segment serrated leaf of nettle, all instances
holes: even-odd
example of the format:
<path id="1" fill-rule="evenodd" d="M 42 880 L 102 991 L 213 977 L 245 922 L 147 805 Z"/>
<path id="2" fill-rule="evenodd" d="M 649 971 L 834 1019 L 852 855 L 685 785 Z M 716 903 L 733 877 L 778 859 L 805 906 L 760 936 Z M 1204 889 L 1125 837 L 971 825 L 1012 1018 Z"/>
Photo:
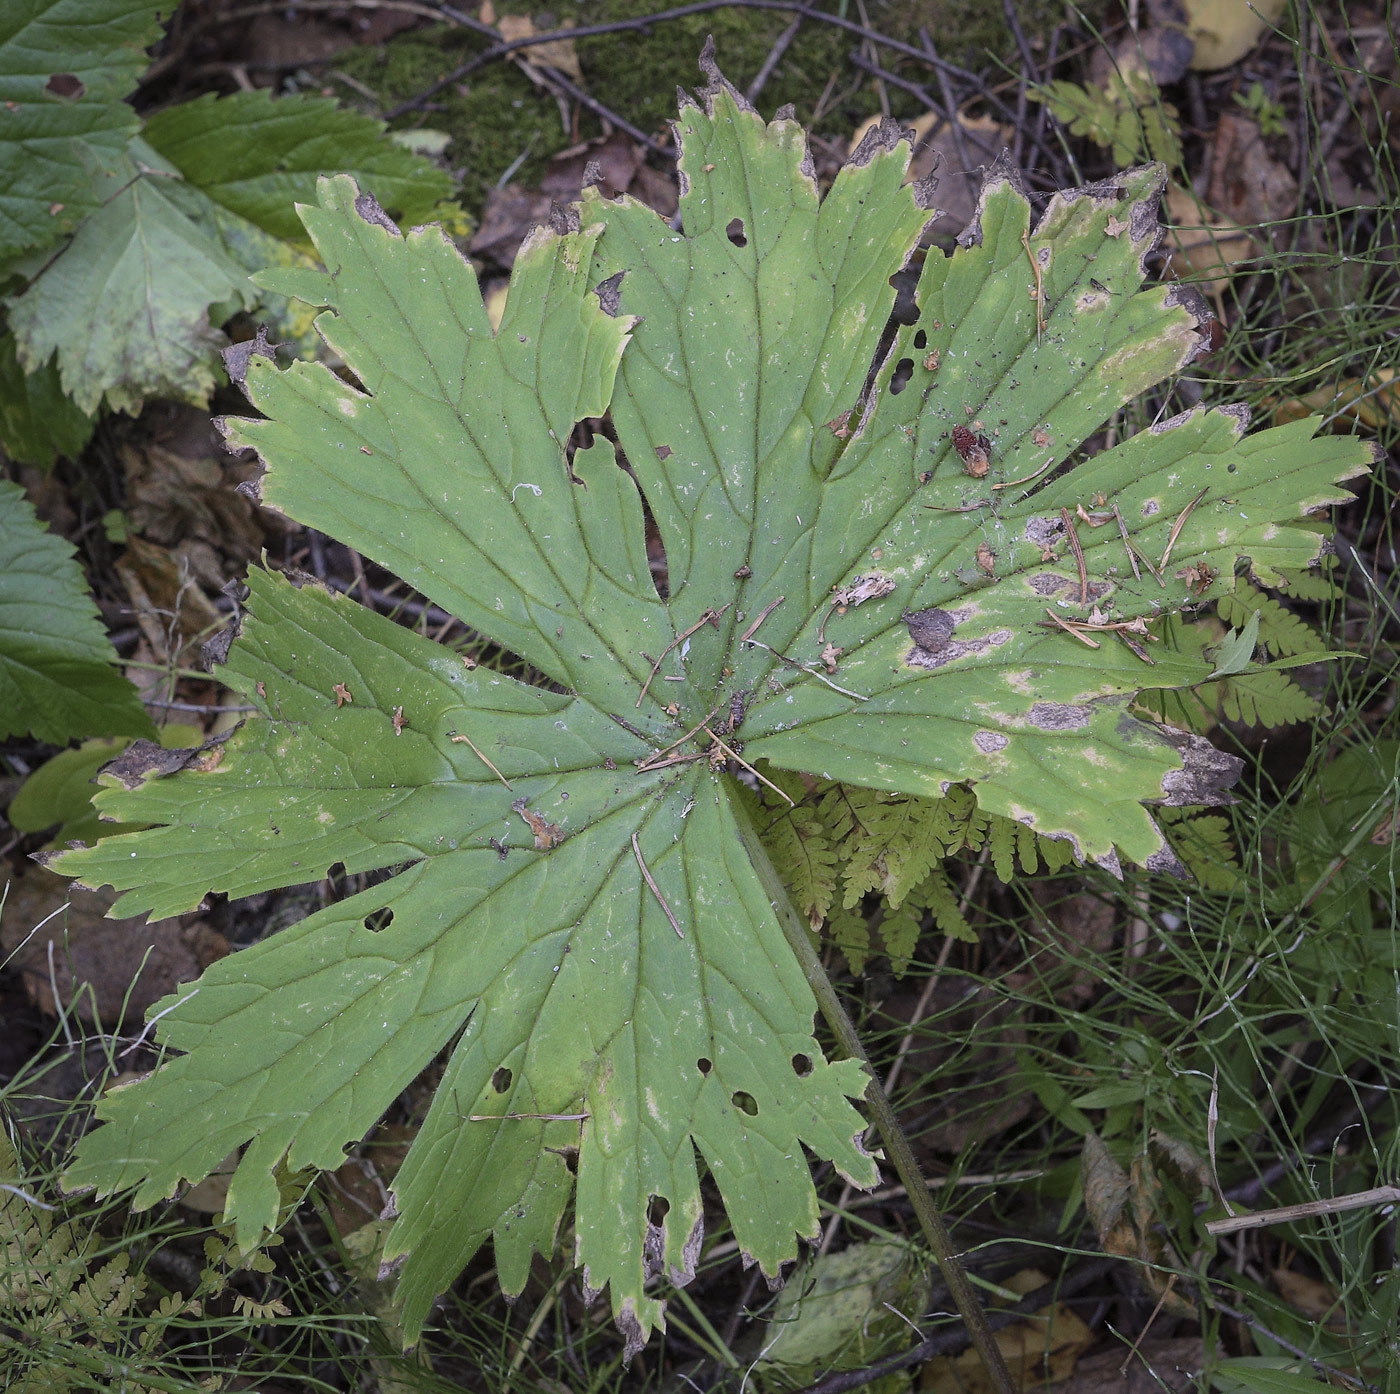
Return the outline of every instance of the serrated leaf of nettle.
<path id="1" fill-rule="evenodd" d="M 59 745 L 82 735 L 154 735 L 154 728 L 134 688 L 115 667 L 116 659 L 71 546 L 40 523 L 20 486 L 0 479 L 0 738 L 27 733 Z"/>
<path id="2" fill-rule="evenodd" d="M 1206 566 L 1232 573 L 1241 535 L 1257 564 L 1303 564 L 1322 534 L 1289 521 L 1359 469 L 1359 450 L 1266 433 L 1274 450 L 1244 449 L 1235 417 L 1199 413 L 1072 469 L 1070 457 L 1115 408 L 1180 367 L 1198 343 L 1196 313 L 1181 291 L 1141 288 L 1161 171 L 1059 195 L 1033 230 L 1027 200 L 1005 170 L 992 173 L 966 247 L 925 262 L 920 317 L 881 354 L 899 271 L 929 218 L 927 191 L 902 186 L 910 150 L 895 127 L 877 129 L 820 201 L 799 126 L 765 126 L 704 57 L 710 83 L 681 111 L 682 230 L 635 203 L 597 198 L 530 236 L 517 259 L 500 329 L 492 331 L 471 268 L 437 228 L 403 234 L 350 178 L 325 179 L 302 218 L 327 271 L 279 270 L 260 283 L 323 308 L 316 325 L 354 381 L 304 361 L 279 371 L 263 338 L 227 359 L 263 419 L 225 422 L 228 440 L 262 455 L 264 501 L 367 554 L 568 692 L 514 683 L 327 593 L 258 574 L 225 679 L 258 715 L 167 777 L 127 763 L 102 810 L 157 827 L 54 858 L 55 869 L 123 891 L 114 913 L 173 914 L 213 888 L 235 895 L 316 879 L 332 863 L 393 876 L 226 961 L 156 1009 L 158 1039 L 186 1053 L 100 1105 L 107 1124 L 82 1140 L 67 1184 L 133 1189 L 146 1205 L 247 1144 L 227 1197 L 240 1244 L 276 1220 L 278 1165 L 331 1167 L 436 1051 L 451 1046 L 442 1085 L 394 1188 L 399 1214 L 385 1258 L 401 1257 L 406 1333 L 488 1236 L 507 1291 L 519 1291 L 535 1249 L 550 1249 L 573 1187 L 576 1256 L 636 1350 L 663 1315 L 651 1278 L 693 1272 L 702 1218 L 696 1158 L 711 1171 L 742 1248 L 774 1275 L 818 1222 L 803 1146 L 863 1186 L 877 1174 L 859 1143 L 862 1070 L 824 1060 L 812 1035 L 815 1002 L 782 933 L 783 891 L 725 762 L 736 758 L 932 799 L 968 782 L 989 810 L 1021 820 L 1007 846 L 1034 859 L 1037 831 L 1111 863 L 1116 849 L 1152 865 L 1171 855 L 1142 802 L 1207 802 L 1236 767 L 1200 741 L 1129 716 L 1135 691 L 1198 682 L 1210 664 L 1158 646 L 1150 664 L 1107 629 L 1094 650 L 1059 624 L 1149 623 L 1198 599 Z M 667 598 L 653 585 L 644 539 L 643 494 L 667 550 Z M 1137 555 L 1195 557 L 1196 572 L 1131 570 L 1124 532 Z M 582 424 L 611 410 L 627 469 L 605 434 Z M 1120 503 L 1122 531 L 1078 518 Z"/>
<path id="3" fill-rule="evenodd" d="M 56 365 L 51 362 L 27 374 L 18 359 L 14 336 L 0 331 L 0 444 L 13 461 L 48 469 L 60 455 L 76 457 L 93 434 L 95 419 L 79 410 L 62 391 Z"/>
<path id="4" fill-rule="evenodd" d="M 8 0 L 0 10 L 0 259 L 53 244 L 72 231 L 102 201 L 92 176 L 120 157 L 141 123 L 126 101 L 147 63 L 146 50 L 159 37 L 158 15 L 163 7 L 148 0 Z"/>
<path id="5" fill-rule="evenodd" d="M 96 184 L 106 198 L 57 257 L 45 264 L 23 292 L 9 300 L 9 320 L 24 368 L 34 372 L 54 358 L 63 390 L 81 411 L 91 413 L 104 403 L 111 409 L 135 412 L 147 396 L 162 395 L 203 403 L 215 385 L 215 351 L 226 341 L 209 319 L 211 304 L 250 305 L 255 297 L 245 270 L 195 218 L 180 192 L 178 177 L 138 139 Z"/>
<path id="6" fill-rule="evenodd" d="M 445 171 L 387 139 L 385 123 L 339 106 L 334 100 L 304 95 L 276 96 L 262 89 L 219 97 L 207 95 L 153 114 L 143 130 L 144 140 L 180 170 L 184 178 L 224 208 L 278 238 L 301 243 L 307 235 L 294 206 L 315 199 L 316 177 L 336 171 L 353 176 L 398 223 L 422 223 L 452 191 L 452 180 Z"/>

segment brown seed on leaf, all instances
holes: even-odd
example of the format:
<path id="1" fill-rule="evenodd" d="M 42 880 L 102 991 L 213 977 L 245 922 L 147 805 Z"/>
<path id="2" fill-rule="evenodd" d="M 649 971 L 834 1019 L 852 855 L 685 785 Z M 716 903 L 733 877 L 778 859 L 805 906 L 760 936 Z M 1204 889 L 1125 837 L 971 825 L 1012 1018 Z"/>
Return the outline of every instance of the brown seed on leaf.
<path id="1" fill-rule="evenodd" d="M 954 448 L 963 462 L 964 472 L 974 478 L 984 478 L 988 472 L 990 442 L 984 434 L 975 434 L 967 426 L 959 425 L 954 427 L 952 434 Z"/>
<path id="2" fill-rule="evenodd" d="M 852 412 L 848 410 L 830 421 L 824 423 L 825 428 L 831 430 L 836 439 L 844 441 L 852 435 L 849 423 Z"/>
<path id="3" fill-rule="evenodd" d="M 1175 578 L 1185 580 L 1192 591 L 1198 595 L 1203 594 L 1215 580 L 1217 571 L 1206 562 L 1202 561 L 1188 565 L 1175 573 Z"/>
<path id="4" fill-rule="evenodd" d="M 521 815 L 533 832 L 535 850 L 545 851 L 551 849 L 565 839 L 562 829 L 526 807 L 526 800 L 522 798 L 515 801 L 512 805 L 512 809 Z"/>
<path id="5" fill-rule="evenodd" d="M 347 703 L 352 703 L 353 699 L 352 695 L 345 684 L 341 683 L 335 683 L 333 690 L 336 700 L 336 707 L 338 708 Z"/>

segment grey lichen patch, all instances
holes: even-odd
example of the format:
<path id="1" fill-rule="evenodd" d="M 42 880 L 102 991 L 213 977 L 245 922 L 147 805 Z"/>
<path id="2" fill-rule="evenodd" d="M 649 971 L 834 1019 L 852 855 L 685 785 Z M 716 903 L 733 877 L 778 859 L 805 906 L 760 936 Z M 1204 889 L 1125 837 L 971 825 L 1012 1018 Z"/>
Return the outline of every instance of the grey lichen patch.
<path id="1" fill-rule="evenodd" d="M 170 749 L 143 738 L 135 741 L 116 759 L 103 766 L 98 777 L 105 783 L 118 782 L 128 790 L 137 789 L 150 779 L 164 777 L 188 768 L 202 766 L 212 768 L 223 751 L 218 749 L 232 732 L 214 738 L 198 747 Z"/>
<path id="2" fill-rule="evenodd" d="M 1047 599 L 1065 596 L 1072 593 L 1077 602 L 1081 588 L 1079 578 L 1051 572 L 1039 572 L 1027 577 L 1027 584 L 1039 596 Z M 1108 596 L 1114 589 L 1110 582 L 1090 580 L 1087 584 L 1088 597 L 1092 600 L 1099 600 Z"/>
<path id="3" fill-rule="evenodd" d="M 385 212 L 374 197 L 367 193 L 361 193 L 354 199 L 354 207 L 357 214 L 366 222 L 384 229 L 398 239 L 403 235 L 397 225 Z"/>
<path id="4" fill-rule="evenodd" d="M 1158 733 L 1164 743 L 1173 747 L 1180 755 L 1183 763 L 1181 769 L 1169 770 L 1163 777 L 1161 803 L 1168 807 L 1229 804 L 1235 801 L 1226 791 L 1237 781 L 1244 766 L 1242 759 L 1219 750 L 1202 736 L 1163 728 Z"/>
<path id="5" fill-rule="evenodd" d="M 947 639 L 934 651 L 916 642 L 906 655 L 904 660 L 908 665 L 929 670 L 936 670 L 966 656 L 984 656 L 993 649 L 1006 643 L 1013 637 L 1010 629 L 1002 629 L 983 636 L 966 640 Z M 955 621 L 960 622 L 967 617 L 965 610 L 953 613 Z M 911 624 L 911 637 L 914 637 L 914 630 Z"/>
<path id="6" fill-rule="evenodd" d="M 1061 535 L 1063 527 L 1062 522 L 1058 517 L 1037 516 L 1027 519 L 1025 530 L 1025 538 L 1036 545 L 1042 547 L 1048 546 Z"/>
<path id="7" fill-rule="evenodd" d="M 977 748 L 984 753 L 989 754 L 999 753 L 1009 745 L 1009 738 L 1003 734 L 990 731 L 980 730 L 974 733 L 973 741 Z"/>
<path id="8" fill-rule="evenodd" d="M 1145 869 L 1157 873 L 1169 875 L 1176 879 L 1188 881 L 1192 878 L 1169 844 L 1164 841 L 1160 849 L 1148 857 L 1144 863 Z"/>
<path id="9" fill-rule="evenodd" d="M 1082 705 L 1039 702 L 1032 705 L 1026 717 L 1034 727 L 1047 731 L 1061 731 L 1081 729 L 1088 724 L 1092 716 L 1092 709 Z"/>
<path id="10" fill-rule="evenodd" d="M 620 314 L 620 288 L 625 272 L 619 271 L 599 284 L 595 289 L 602 311 L 610 317 L 615 318 Z"/>

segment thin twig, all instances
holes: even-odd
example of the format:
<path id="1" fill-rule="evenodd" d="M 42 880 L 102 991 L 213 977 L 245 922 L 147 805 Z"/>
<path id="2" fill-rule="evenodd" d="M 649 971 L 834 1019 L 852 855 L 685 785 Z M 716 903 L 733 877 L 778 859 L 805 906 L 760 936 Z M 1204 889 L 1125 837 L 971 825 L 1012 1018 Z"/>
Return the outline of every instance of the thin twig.
<path id="1" fill-rule="evenodd" d="M 643 859 L 638 840 L 638 836 L 635 832 L 630 836 L 635 858 L 643 877 L 679 938 L 684 940 L 685 936 L 680 925 L 652 876 Z"/>
<path id="2" fill-rule="evenodd" d="M 724 704 L 720 702 L 704 718 L 679 738 L 667 745 L 634 762 L 639 772 L 647 772 L 659 766 L 652 763 L 659 757 L 666 754 L 700 731 L 719 711 Z"/>
<path id="3" fill-rule="evenodd" d="M 745 95 L 749 103 L 754 103 L 799 31 L 805 18 L 799 14 L 782 33 L 773 45 L 755 77 L 746 90 Z"/>
<path id="4" fill-rule="evenodd" d="M 739 642 L 741 643 L 749 641 L 753 635 L 774 609 L 785 601 L 785 596 L 780 596 L 768 605 L 749 626 L 740 637 Z"/>
<path id="5" fill-rule="evenodd" d="M 849 55 L 849 61 L 853 66 L 913 95 L 933 111 L 942 113 L 942 103 L 933 97 L 926 88 L 865 58 L 856 50 Z M 995 108 L 1009 123 L 1014 121 L 1014 112 L 974 75 L 957 69 L 932 53 L 920 52 L 915 55 L 936 70 L 944 70 L 968 83 L 989 106 Z"/>
<path id="6" fill-rule="evenodd" d="M 1061 506 L 1059 510 L 1066 533 L 1076 560 L 1080 583 L 1080 606 L 1088 604 L 1089 592 L 1087 570 L 1084 556 L 1072 518 L 1067 508 Z"/>
<path id="7" fill-rule="evenodd" d="M 650 685 L 668 654 L 708 623 L 714 623 L 729 609 L 732 602 L 728 602 L 718 610 L 708 608 L 692 626 L 677 635 L 667 646 L 655 661 L 648 676 L 643 685 L 635 705 L 639 709 L 646 696 Z"/>
<path id="8" fill-rule="evenodd" d="M 1053 467 L 1056 462 L 1053 456 L 1045 464 L 1031 474 L 1018 479 L 991 485 L 992 490 L 997 491 L 1012 488 L 1024 484 L 1030 483 L 1048 470 Z"/>
<path id="9" fill-rule="evenodd" d="M 942 67 L 934 66 L 944 106 L 944 113 L 950 128 L 955 148 L 963 165 L 963 176 L 975 201 L 980 191 L 981 179 L 973 160 L 971 151 L 947 74 Z M 936 60 L 938 55 L 932 39 L 926 28 L 920 27 L 919 34 L 921 43 L 932 60 Z"/>
<path id="10" fill-rule="evenodd" d="M 1141 574 L 1138 564 L 1138 560 L 1116 500 L 1112 505 L 1112 510 L 1122 539 L 1128 554 L 1132 570 L 1136 579 L 1141 580 Z"/>
<path id="11" fill-rule="evenodd" d="M 1227 1234 L 1246 1229 L 1267 1227 L 1274 1224 L 1289 1223 L 1316 1215 L 1333 1213 L 1370 1206 L 1393 1205 L 1400 1201 L 1400 1188 L 1393 1186 L 1383 1186 L 1359 1192 L 1260 1211 L 1205 1222 L 1206 1230 L 1213 1235 Z"/>
<path id="12" fill-rule="evenodd" d="M 945 60 L 937 59 L 910 44 L 879 33 L 845 17 L 790 0 L 696 0 L 689 4 L 631 19 L 557 29 L 495 44 L 461 64 L 413 98 L 386 112 L 386 119 L 393 119 L 422 106 L 437 94 L 481 67 L 518 50 L 560 40 L 576 40 L 615 33 L 642 31 L 657 23 L 728 8 L 780 11 L 825 23 L 890 50 L 938 67 L 980 89 L 981 85 L 973 74 Z"/>
<path id="13" fill-rule="evenodd" d="M 1306 1361 L 1319 1371 L 1330 1377 L 1334 1376 L 1347 1388 L 1356 1388 L 1364 1390 L 1371 1394 L 1379 1394 L 1378 1387 L 1345 1372 L 1310 1354 L 1261 1322 L 1256 1318 L 1218 1301 L 1213 1301 L 1214 1309 L 1260 1333 L 1294 1356 Z"/>
<path id="14" fill-rule="evenodd" d="M 664 157 L 674 154 L 672 146 L 657 141 L 612 109 L 588 93 L 555 67 L 542 65 L 538 70 L 547 76 L 547 80 L 561 88 L 567 95 L 641 144 L 653 154 Z"/>
<path id="15" fill-rule="evenodd" d="M 1045 612 L 1051 621 L 1061 629 L 1071 634 L 1092 649 L 1101 649 L 1101 644 L 1083 633 L 1079 627 L 1066 621 L 1056 615 L 1048 607 Z"/>
<path id="16" fill-rule="evenodd" d="M 860 701 L 868 701 L 869 697 L 841 687 L 831 681 L 823 674 L 814 668 L 794 660 L 756 639 L 747 640 L 750 645 L 762 648 L 773 655 L 786 665 L 815 677 L 836 692 Z"/>
<path id="17" fill-rule="evenodd" d="M 1022 232 L 1021 241 L 1031 265 L 1034 277 L 1033 293 L 1036 305 L 1036 335 L 1037 347 L 1041 344 L 1042 336 L 1045 328 L 1043 280 L 1041 267 L 1037 257 L 1030 245 L 1029 232 Z"/>
<path id="18" fill-rule="evenodd" d="M 1160 570 L 1165 570 L 1176 542 L 1185 523 L 1195 508 L 1208 492 L 1208 486 L 1200 491 L 1181 512 L 1173 524 L 1165 550 L 1158 565 Z"/>
<path id="19" fill-rule="evenodd" d="M 500 1115 L 467 1115 L 467 1121 L 511 1121 L 526 1120 L 549 1121 L 584 1121 L 591 1117 L 590 1113 L 557 1114 L 553 1113 L 518 1113 L 513 1112 Z"/>
<path id="20" fill-rule="evenodd" d="M 776 793 L 792 807 L 796 807 L 796 802 L 780 788 L 764 776 L 752 765 L 745 761 L 706 725 L 705 729 L 717 746 L 728 756 L 750 772 L 757 779 Z"/>
<path id="21" fill-rule="evenodd" d="M 507 789 L 513 791 L 511 784 L 499 770 L 481 750 L 465 735 L 452 731 L 448 731 L 449 740 L 455 743 L 466 743 L 475 755 L 491 770 Z"/>

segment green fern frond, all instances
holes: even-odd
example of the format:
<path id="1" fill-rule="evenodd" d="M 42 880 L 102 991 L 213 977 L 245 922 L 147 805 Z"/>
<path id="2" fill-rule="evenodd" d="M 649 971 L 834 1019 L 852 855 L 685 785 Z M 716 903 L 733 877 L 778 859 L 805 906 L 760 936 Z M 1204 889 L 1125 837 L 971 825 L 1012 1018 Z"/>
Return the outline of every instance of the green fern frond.
<path id="1" fill-rule="evenodd" d="M 1058 79 L 1028 93 L 1032 99 L 1044 103 L 1073 134 L 1084 136 L 1111 152 L 1115 164 L 1127 166 L 1145 157 L 1176 168 L 1182 157 L 1179 113 L 1173 105 L 1162 100 L 1159 91 L 1148 74 L 1133 72 L 1111 74 L 1105 89 L 1086 87 Z"/>
<path id="2" fill-rule="evenodd" d="M 1237 580 L 1235 590 L 1222 596 L 1217 607 L 1218 616 L 1223 623 L 1231 628 L 1242 629 L 1255 613 L 1259 615 L 1259 642 L 1278 655 L 1291 655 L 1320 650 L 1326 647 L 1321 637 L 1310 625 L 1287 609 L 1275 598 L 1242 578 Z"/>
<path id="3" fill-rule="evenodd" d="M 852 974 L 862 974 L 872 951 L 869 917 L 859 911 L 836 906 L 825 928 L 826 937 L 843 953 Z"/>
<path id="4" fill-rule="evenodd" d="M 1256 727 L 1274 727 L 1312 720 L 1322 709 L 1322 704 L 1280 671 L 1267 671 L 1236 675 L 1219 683 L 1220 710 L 1227 719 Z"/>
<path id="5" fill-rule="evenodd" d="M 1288 598 L 1314 602 L 1327 602 L 1337 599 L 1341 591 L 1332 575 L 1335 558 L 1324 558 L 1320 565 L 1306 570 L 1281 570 L 1278 575 L 1286 583 Z"/>
<path id="6" fill-rule="evenodd" d="M 1188 809 L 1163 808 L 1159 813 L 1159 820 L 1176 856 L 1205 890 L 1227 892 L 1236 888 L 1242 875 L 1237 854 L 1231 837 L 1229 820 L 1221 814 L 1200 814 Z"/>
<path id="7" fill-rule="evenodd" d="M 932 916 L 935 927 L 946 936 L 963 942 L 976 943 L 978 936 L 963 914 L 959 895 L 941 868 L 927 880 L 918 892 Z"/>

